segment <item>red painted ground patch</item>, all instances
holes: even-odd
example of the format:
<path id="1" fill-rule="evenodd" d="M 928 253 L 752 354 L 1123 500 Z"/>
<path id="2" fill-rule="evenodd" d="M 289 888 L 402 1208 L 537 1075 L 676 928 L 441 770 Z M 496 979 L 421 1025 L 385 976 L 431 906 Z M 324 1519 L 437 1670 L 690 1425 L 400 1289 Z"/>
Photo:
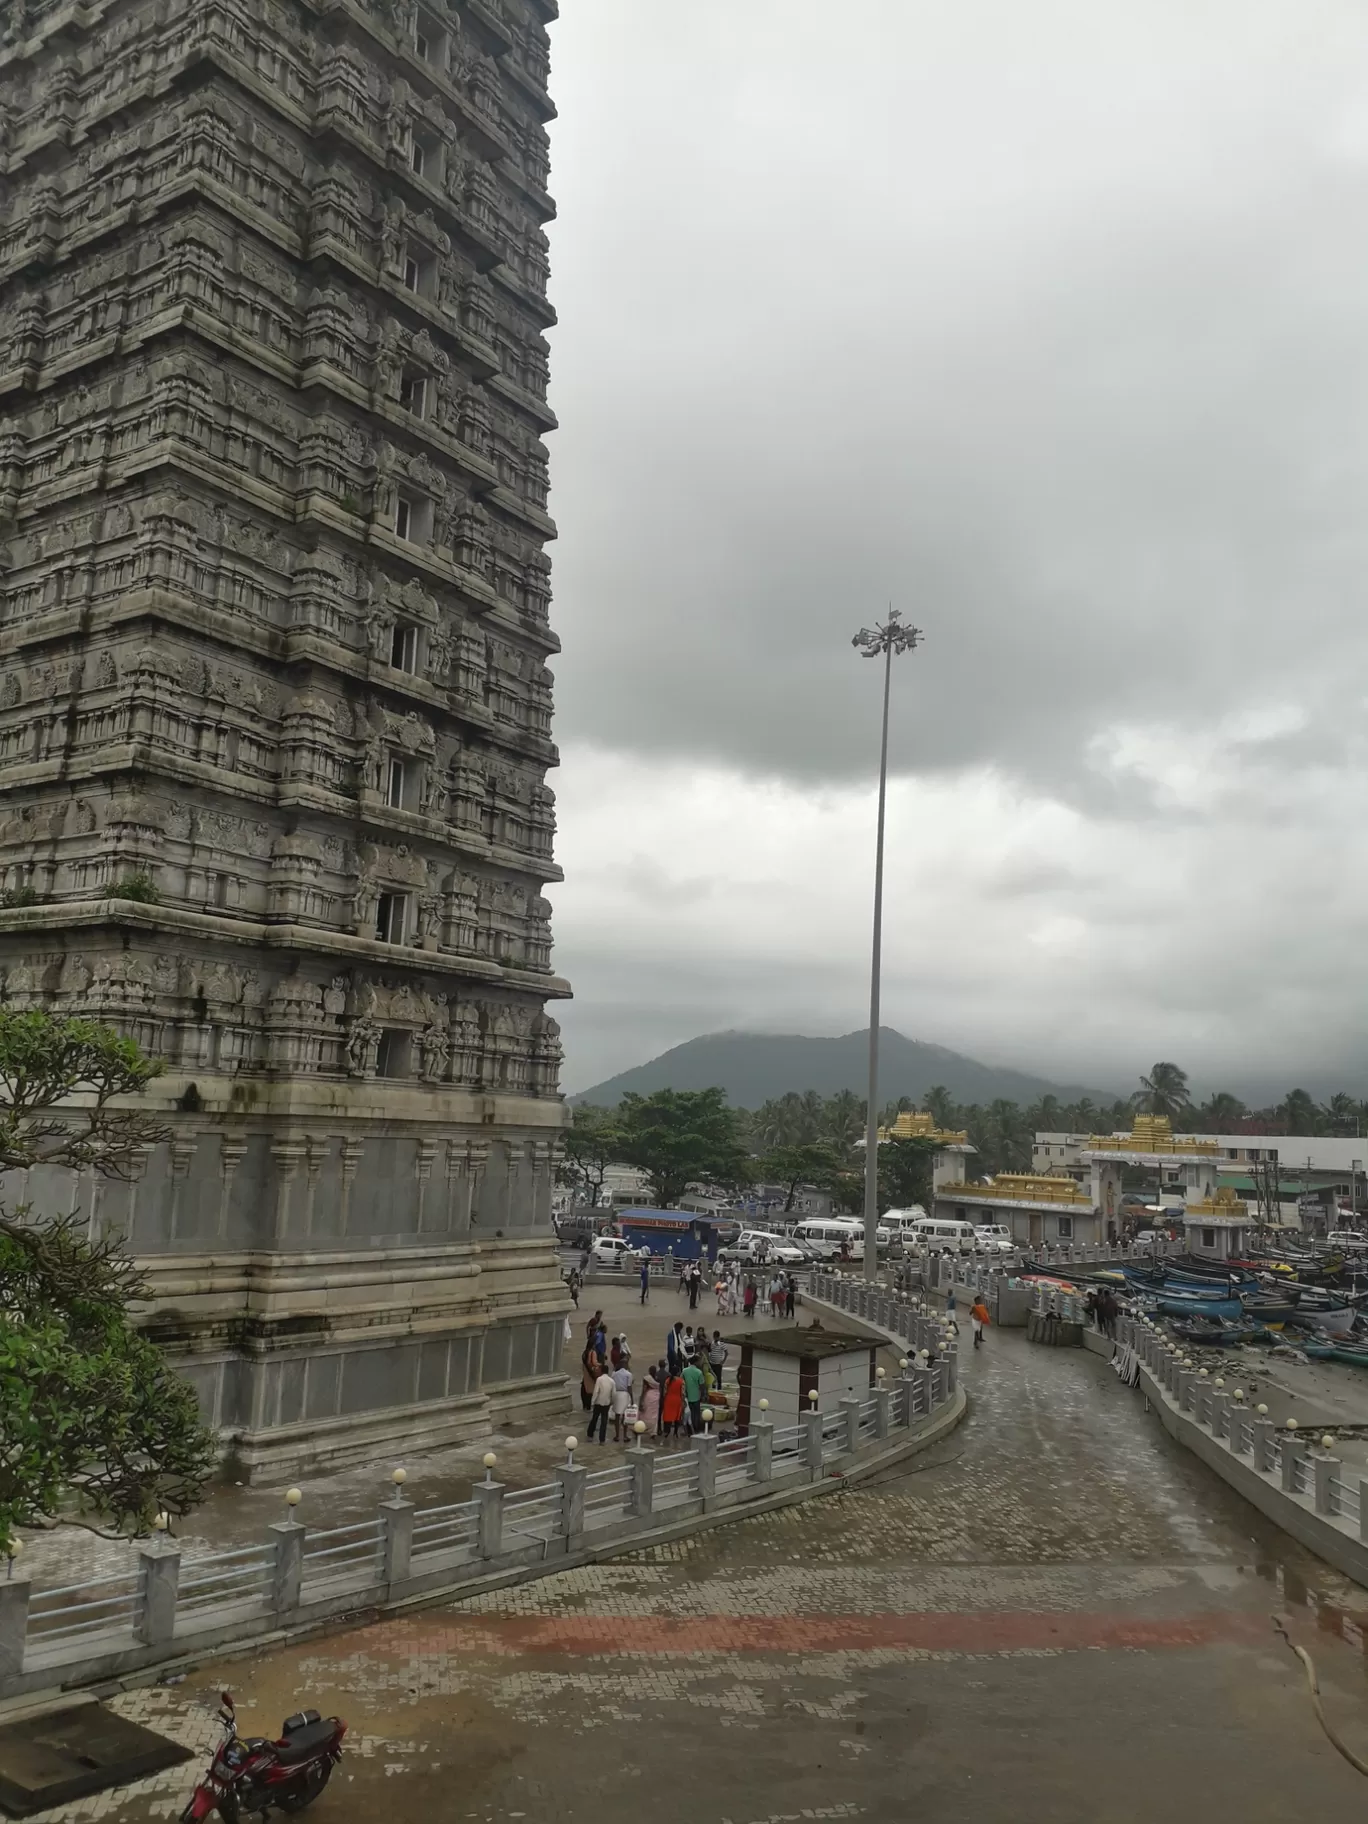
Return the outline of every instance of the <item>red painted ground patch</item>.
<path id="1" fill-rule="evenodd" d="M 610 1656 L 614 1655 L 819 1652 L 891 1649 L 976 1653 L 1008 1651 L 1165 1650 L 1265 1639 L 1267 1620 L 1217 1611 L 1176 1618 L 1130 1618 L 1075 1612 L 914 1613 L 876 1616 L 744 1617 L 719 1615 L 678 1619 L 654 1616 L 601 1617 L 471 1616 L 430 1623 L 401 1624 L 380 1630 L 387 1645 L 408 1652 L 470 1652 Z"/>

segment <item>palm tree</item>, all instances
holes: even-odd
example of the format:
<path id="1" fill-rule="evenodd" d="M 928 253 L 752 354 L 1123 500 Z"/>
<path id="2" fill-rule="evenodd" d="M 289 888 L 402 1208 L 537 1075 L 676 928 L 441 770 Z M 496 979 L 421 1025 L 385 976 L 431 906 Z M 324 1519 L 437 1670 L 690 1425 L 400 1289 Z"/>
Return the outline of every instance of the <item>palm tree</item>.
<path id="1" fill-rule="evenodd" d="M 1317 1106 L 1308 1092 L 1301 1088 L 1296 1088 L 1289 1092 L 1277 1111 L 1279 1119 L 1284 1122 L 1290 1135 L 1316 1135 L 1319 1127 Z"/>
<path id="2" fill-rule="evenodd" d="M 1150 1074 L 1141 1078 L 1141 1087 L 1136 1099 L 1151 1115 L 1173 1119 L 1190 1103 L 1187 1074 L 1173 1062 L 1160 1061 L 1153 1065 Z"/>
<path id="3" fill-rule="evenodd" d="M 962 1115 L 948 1089 L 942 1085 L 934 1085 L 926 1090 L 922 1098 L 923 1107 L 933 1118 L 939 1130 L 953 1130 L 962 1124 Z"/>
<path id="4" fill-rule="evenodd" d="M 1327 1117 L 1337 1131 L 1343 1133 L 1351 1132 L 1356 1136 L 1361 1132 L 1361 1104 L 1352 1096 L 1344 1092 L 1338 1092 L 1330 1098 L 1325 1111 Z"/>
<path id="5" fill-rule="evenodd" d="M 801 1113 L 801 1144 L 815 1144 L 820 1140 L 823 1127 L 824 1105 L 823 1098 L 814 1090 L 808 1090 L 800 1097 Z"/>
<path id="6" fill-rule="evenodd" d="M 1247 1112 L 1245 1104 L 1230 1092 L 1214 1092 L 1200 1107 L 1199 1114 L 1207 1131 L 1218 1133 L 1233 1132 L 1236 1123 L 1243 1119 Z"/>
<path id="7" fill-rule="evenodd" d="M 1091 1098 L 1084 1096 L 1070 1110 L 1070 1131 L 1092 1134 L 1095 1130 L 1099 1112 Z"/>
<path id="8" fill-rule="evenodd" d="M 866 1103 L 851 1090 L 843 1090 L 828 1098 L 825 1105 L 823 1125 L 824 1135 L 845 1157 L 864 1133 Z"/>

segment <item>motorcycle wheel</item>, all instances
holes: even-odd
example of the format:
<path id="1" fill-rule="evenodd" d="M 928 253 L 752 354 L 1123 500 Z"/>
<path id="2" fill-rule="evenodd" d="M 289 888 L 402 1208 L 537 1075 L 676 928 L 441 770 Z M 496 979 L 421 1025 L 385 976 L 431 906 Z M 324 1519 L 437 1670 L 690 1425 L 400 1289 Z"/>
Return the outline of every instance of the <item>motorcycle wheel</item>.
<path id="1" fill-rule="evenodd" d="M 309 1768 L 299 1789 L 275 1801 L 281 1811 L 292 1814 L 301 1812 L 317 1798 L 328 1784 L 333 1768 L 332 1761 L 324 1761 Z"/>

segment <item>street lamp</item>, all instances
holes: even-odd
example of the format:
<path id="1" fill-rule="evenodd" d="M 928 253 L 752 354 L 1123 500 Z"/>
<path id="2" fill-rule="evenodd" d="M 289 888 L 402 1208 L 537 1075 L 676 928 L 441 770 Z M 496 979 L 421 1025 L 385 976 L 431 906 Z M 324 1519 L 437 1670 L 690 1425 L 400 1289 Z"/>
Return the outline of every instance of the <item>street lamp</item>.
<path id="1" fill-rule="evenodd" d="M 893 655 L 915 648 L 922 638 L 921 631 L 903 622 L 899 611 L 890 607 L 886 624 L 860 630 L 851 642 L 865 657 L 884 657 L 884 670 L 873 919 L 869 1043 L 869 1070 L 866 1141 L 864 1218 L 865 1226 L 865 1277 L 872 1282 L 877 1276 L 878 1185 L 877 1180 L 878 1114 L 878 1061 L 883 865 L 891 662 Z"/>

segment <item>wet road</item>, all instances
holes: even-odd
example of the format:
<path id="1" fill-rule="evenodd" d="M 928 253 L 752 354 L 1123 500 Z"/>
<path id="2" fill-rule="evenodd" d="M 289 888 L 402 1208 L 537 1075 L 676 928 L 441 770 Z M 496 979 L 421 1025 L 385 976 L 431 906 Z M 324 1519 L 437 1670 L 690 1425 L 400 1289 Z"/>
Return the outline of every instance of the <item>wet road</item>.
<path id="1" fill-rule="evenodd" d="M 954 1805 L 991 1819 L 1183 1819 L 1213 1806 L 1247 1824 L 1368 1802 L 1368 1784 L 1333 1753 L 1315 1722 L 1300 1670 L 1269 1621 L 1277 1610 L 1315 1657 L 1329 1712 L 1353 1747 L 1368 1755 L 1368 1683 L 1358 1618 L 1368 1625 L 1368 1596 L 1307 1557 L 1174 1446 L 1098 1358 L 994 1332 L 980 1359 L 966 1361 L 970 1420 L 925 1458 L 843 1495 L 488 1598 L 223 1668 L 241 1698 L 245 1725 L 264 1730 L 304 1700 L 349 1717 L 356 1749 L 312 1814 L 323 1824 L 383 1812 L 387 1820 L 649 1818 L 655 1824 L 774 1824 L 804 1818 L 899 1820 Z M 119 1707 L 199 1742 L 214 1736 L 200 1703 L 214 1672 L 175 1689 L 128 1693 Z M 173 1816 L 189 1783 L 181 1770 L 134 1793 L 66 1808 L 63 1819 Z"/>

